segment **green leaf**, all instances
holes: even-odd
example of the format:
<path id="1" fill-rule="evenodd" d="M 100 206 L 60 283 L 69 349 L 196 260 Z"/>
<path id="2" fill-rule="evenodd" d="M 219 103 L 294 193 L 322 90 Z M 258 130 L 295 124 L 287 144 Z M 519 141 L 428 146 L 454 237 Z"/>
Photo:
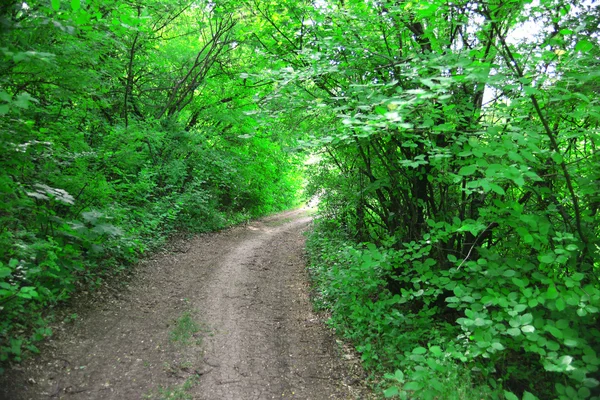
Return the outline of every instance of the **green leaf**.
<path id="1" fill-rule="evenodd" d="M 539 301 L 537 299 L 533 298 L 528 300 L 528 305 L 531 309 L 532 308 L 536 307 L 539 303 Z"/>
<path id="2" fill-rule="evenodd" d="M 468 176 L 472 175 L 476 172 L 477 168 L 477 165 L 473 164 L 473 165 L 464 166 L 459 170 L 458 174 L 464 176 Z"/>
<path id="3" fill-rule="evenodd" d="M 544 328 L 544 330 L 545 330 L 552 334 L 555 338 L 560 339 L 564 338 L 563 337 L 563 332 L 559 329 L 555 327 L 550 325 L 546 325 Z"/>
<path id="4" fill-rule="evenodd" d="M 552 351 L 558 351 L 560 348 L 559 344 L 557 342 L 550 340 L 548 340 L 545 344 L 546 348 Z"/>
<path id="5" fill-rule="evenodd" d="M 512 278 L 512 282 L 517 286 L 521 288 L 525 288 L 527 286 L 527 282 L 524 280 L 517 278 Z M 522 306 L 524 307 L 524 305 L 520 305 Z M 523 308 L 524 311 L 525 308 Z"/>
<path id="6" fill-rule="evenodd" d="M 594 45 L 593 43 L 586 39 L 582 39 L 577 43 L 575 47 L 575 51 L 579 51 L 585 53 L 586 53 L 593 49 Z"/>
<path id="7" fill-rule="evenodd" d="M 537 88 L 529 86 L 524 86 L 523 88 L 525 93 L 529 96 L 539 94 L 539 90 Z"/>
<path id="8" fill-rule="evenodd" d="M 416 391 L 421 389 L 423 387 L 423 383 L 414 381 L 412 381 L 407 383 L 403 386 L 404 391 L 405 390 Z"/>
<path id="9" fill-rule="evenodd" d="M 13 105 L 20 108 L 24 109 L 28 108 L 31 102 L 38 102 L 37 100 L 32 97 L 29 93 L 25 92 L 24 92 L 17 95 L 13 102 Z"/>
<path id="10" fill-rule="evenodd" d="M 571 277 L 573 280 L 578 282 L 582 280 L 586 276 L 582 273 L 576 272 L 578 273 L 574 273 Z"/>
<path id="11" fill-rule="evenodd" d="M 404 373 L 400 370 L 396 370 L 394 375 L 394 379 L 395 379 L 399 382 L 403 382 L 404 380 Z"/>
<path id="12" fill-rule="evenodd" d="M 591 391 L 586 387 L 580 387 L 577 393 L 579 398 L 582 399 L 586 399 L 590 397 L 591 395 Z"/>
<path id="13" fill-rule="evenodd" d="M 538 260 L 543 263 L 549 264 L 553 263 L 556 259 L 556 255 L 554 252 L 550 252 L 540 256 L 538 256 Z"/>
<path id="14" fill-rule="evenodd" d="M 514 337 L 520 336 L 521 334 L 521 330 L 518 328 L 509 328 L 507 331 L 508 334 Z"/>
<path id="15" fill-rule="evenodd" d="M 499 351 L 503 350 L 506 348 L 499 342 L 493 342 L 491 345 L 491 347 Z"/>
<path id="16" fill-rule="evenodd" d="M 399 394 L 399 390 L 397 387 L 393 386 L 384 391 L 384 394 L 385 398 L 390 398 L 398 395 Z"/>
<path id="17" fill-rule="evenodd" d="M 500 195 L 505 195 L 505 190 L 500 186 L 494 183 L 490 183 L 491 190 Z"/>
<path id="18" fill-rule="evenodd" d="M 531 393 L 527 391 L 526 390 L 523 394 L 522 400 L 538 400 L 538 397 L 537 397 Z"/>
<path id="19" fill-rule="evenodd" d="M 565 346 L 570 347 L 577 347 L 578 343 L 578 341 L 574 339 L 565 339 L 564 344 Z"/>
<path id="20" fill-rule="evenodd" d="M 12 100 L 12 96 L 5 91 L 1 90 L 3 91 L 0 91 L 0 100 L 4 101 L 5 102 L 9 102 Z"/>
<path id="21" fill-rule="evenodd" d="M 10 275 L 11 275 L 12 271 L 10 268 L 5 267 L 0 264 L 0 278 L 4 278 Z"/>
<path id="22" fill-rule="evenodd" d="M 565 309 L 566 305 L 564 299 L 561 297 L 560 297 L 556 299 L 555 304 L 556 307 L 558 311 L 562 311 Z"/>
<path id="23" fill-rule="evenodd" d="M 418 355 L 425 354 L 427 351 L 427 349 L 423 347 L 415 347 L 417 348 L 413 349 L 412 353 Z"/>
<path id="24" fill-rule="evenodd" d="M 78 11 L 81 7 L 81 5 L 80 0 L 71 0 L 71 7 L 73 11 Z"/>
<path id="25" fill-rule="evenodd" d="M 443 352 L 440 346 L 432 346 L 429 348 L 429 352 L 433 355 L 437 357 L 441 356 L 443 353 Z"/>
<path id="26" fill-rule="evenodd" d="M 516 306 L 515 304 L 514 310 L 518 313 L 519 313 L 526 310 L 527 308 L 528 307 L 524 304 L 517 304 Z M 525 286 L 524 284 L 523 287 Z"/>
<path id="27" fill-rule="evenodd" d="M 587 378 L 583 380 L 583 385 L 588 388 L 594 388 L 600 386 L 600 382 L 596 379 L 594 378 Z"/>
<path id="28" fill-rule="evenodd" d="M 18 293 L 17 294 L 18 297 L 26 299 L 37 298 L 38 294 L 35 287 L 28 286 L 26 287 L 22 287 Z"/>
<path id="29" fill-rule="evenodd" d="M 546 298 L 551 300 L 552 299 L 556 299 L 558 296 L 558 292 L 555 286 L 553 285 L 552 285 L 548 287 L 546 294 Z"/>
<path id="30" fill-rule="evenodd" d="M 535 330 L 534 326 L 530 325 L 525 325 L 521 327 L 522 332 L 527 333 L 533 333 Z"/>
<path id="31" fill-rule="evenodd" d="M 504 391 L 504 395 L 506 400 L 519 400 L 519 399 L 516 395 L 511 392 L 507 391 Z"/>
<path id="32" fill-rule="evenodd" d="M 563 161 L 563 156 L 559 153 L 554 152 L 551 156 L 552 160 L 558 164 L 561 164 Z"/>
<path id="33" fill-rule="evenodd" d="M 56 11 L 58 11 L 60 8 L 60 0 L 51 0 L 51 4 L 53 9 Z"/>

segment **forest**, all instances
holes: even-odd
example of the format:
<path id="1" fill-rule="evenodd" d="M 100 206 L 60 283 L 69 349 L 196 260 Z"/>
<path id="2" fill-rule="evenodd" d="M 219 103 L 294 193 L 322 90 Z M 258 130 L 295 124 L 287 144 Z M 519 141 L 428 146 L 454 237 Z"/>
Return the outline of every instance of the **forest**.
<path id="1" fill-rule="evenodd" d="M 236 0 L 73 0 L 27 1 L 5 0 L 0 6 L 0 364 L 5 367 L 39 351 L 39 344 L 53 334 L 48 325 L 57 309 L 75 293 L 91 289 L 124 271 L 179 232 L 209 232 L 317 199 L 319 207 L 306 244 L 315 307 L 330 314 L 329 327 L 355 347 L 376 391 L 388 399 L 600 399 L 600 280 L 600 9 L 593 1 L 523 0 Z"/>

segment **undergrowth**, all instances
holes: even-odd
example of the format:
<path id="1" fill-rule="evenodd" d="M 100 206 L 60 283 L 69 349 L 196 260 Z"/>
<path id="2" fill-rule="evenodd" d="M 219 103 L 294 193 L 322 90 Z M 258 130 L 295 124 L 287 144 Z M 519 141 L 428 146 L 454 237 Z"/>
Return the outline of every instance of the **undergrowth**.
<path id="1" fill-rule="evenodd" d="M 178 232 L 195 233 L 213 231 L 296 205 L 295 193 L 299 181 L 293 176 L 292 167 L 272 168 L 278 179 L 257 188 L 251 184 L 254 172 L 247 156 L 239 152 L 224 153 L 225 144 L 209 151 L 199 149 L 189 154 L 183 165 L 173 165 L 170 159 L 156 160 L 157 165 L 150 165 L 151 154 L 147 152 L 137 158 L 113 157 L 109 164 L 95 157 L 77 165 L 50 159 L 47 163 L 56 162 L 55 168 L 62 173 L 53 176 L 37 175 L 33 170 L 25 183 L 19 182 L 15 176 L 0 175 L 0 184 L 4 189 L 0 198 L 4 203 L 0 216 L 0 373 L 8 364 L 22 360 L 24 353 L 39 353 L 38 343 L 53 333 L 47 325 L 55 310 L 77 291 L 94 290 L 106 280 L 129 270 L 141 257 L 163 245 L 170 236 Z M 167 141 L 163 144 L 165 156 L 183 144 Z M 169 130 L 182 133 L 183 127 L 174 125 Z M 27 162 L 18 158 L 11 161 L 16 165 Z M 97 168 L 109 170 L 102 173 L 96 172 Z"/>
<path id="2" fill-rule="evenodd" d="M 188 391 L 198 384 L 199 380 L 199 375 L 195 374 L 190 377 L 186 379 L 184 383 L 178 386 L 171 386 L 161 387 L 153 393 L 148 394 L 143 397 L 147 399 L 166 400 L 191 400 L 195 397 Z"/>
<path id="3" fill-rule="evenodd" d="M 188 345 L 194 342 L 200 345 L 203 339 L 199 338 L 194 341 L 191 340 L 195 338 L 197 333 L 203 331 L 203 327 L 194 318 L 192 311 L 186 311 L 176 320 L 174 325 L 169 334 L 170 341 L 184 346 Z"/>
<path id="4" fill-rule="evenodd" d="M 540 272 L 527 276 L 525 271 L 517 272 L 512 266 L 517 260 L 499 259 L 490 254 L 476 262 L 468 262 L 464 268 L 436 268 L 427 240 L 398 249 L 370 244 L 357 244 L 344 235 L 337 222 L 318 219 L 307 243 L 310 264 L 309 268 L 316 293 L 314 299 L 316 306 L 331 312 L 329 323 L 339 335 L 352 342 L 361 354 L 364 367 L 380 380 L 379 386 L 387 397 L 430 399 L 473 399 L 596 398 L 598 381 L 594 378 L 599 366 L 597 321 L 598 293 L 591 285 L 583 285 L 578 275 L 566 276 L 554 286 L 543 288 L 544 277 Z"/>

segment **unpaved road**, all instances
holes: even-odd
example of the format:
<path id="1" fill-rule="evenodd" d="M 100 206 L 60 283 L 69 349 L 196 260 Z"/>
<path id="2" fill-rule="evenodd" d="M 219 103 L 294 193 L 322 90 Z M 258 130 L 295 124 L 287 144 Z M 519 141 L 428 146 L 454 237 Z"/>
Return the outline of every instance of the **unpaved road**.
<path id="1" fill-rule="evenodd" d="M 47 346 L 41 359 L 27 361 L 6 375 L 1 383 L 0 399 L 203 399 L 207 400 L 300 399 L 354 399 L 363 397 L 361 388 L 347 385 L 354 380 L 350 370 L 359 371 L 358 367 L 340 359 L 338 345 L 310 307 L 303 254 L 304 239 L 302 234 L 311 220 L 305 210 L 295 210 L 178 244 L 179 252 L 158 254 L 138 267 L 135 277 L 115 295 L 100 299 L 93 306 L 84 306 L 75 322 L 64 324 Z"/>

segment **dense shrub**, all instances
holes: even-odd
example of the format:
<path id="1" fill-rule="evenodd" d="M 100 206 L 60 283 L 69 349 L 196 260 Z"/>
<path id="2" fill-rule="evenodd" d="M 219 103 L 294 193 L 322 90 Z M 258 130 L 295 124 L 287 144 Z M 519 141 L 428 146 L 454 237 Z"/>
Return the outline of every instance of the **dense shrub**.
<path id="1" fill-rule="evenodd" d="M 10 2 L 0 7 L 0 364 L 21 360 L 24 350 L 37 351 L 35 343 L 51 333 L 45 322 L 52 309 L 81 288 L 93 288 L 106 277 L 121 272 L 147 252 L 161 244 L 175 231 L 201 232 L 210 231 L 296 205 L 299 182 L 296 166 L 301 160 L 286 150 L 286 142 L 273 131 L 261 136 L 248 134 L 258 122 L 245 112 L 256 108 L 252 100 L 253 92 L 239 90 L 239 80 L 230 78 L 237 68 L 236 56 L 225 51 L 232 43 L 235 24 L 231 10 L 190 8 L 188 3 L 158 1 L 117 5 L 100 0 L 84 2 Z M 209 20 L 218 25 L 219 32 L 211 31 Z M 189 37 L 192 28 L 199 34 Z"/>

